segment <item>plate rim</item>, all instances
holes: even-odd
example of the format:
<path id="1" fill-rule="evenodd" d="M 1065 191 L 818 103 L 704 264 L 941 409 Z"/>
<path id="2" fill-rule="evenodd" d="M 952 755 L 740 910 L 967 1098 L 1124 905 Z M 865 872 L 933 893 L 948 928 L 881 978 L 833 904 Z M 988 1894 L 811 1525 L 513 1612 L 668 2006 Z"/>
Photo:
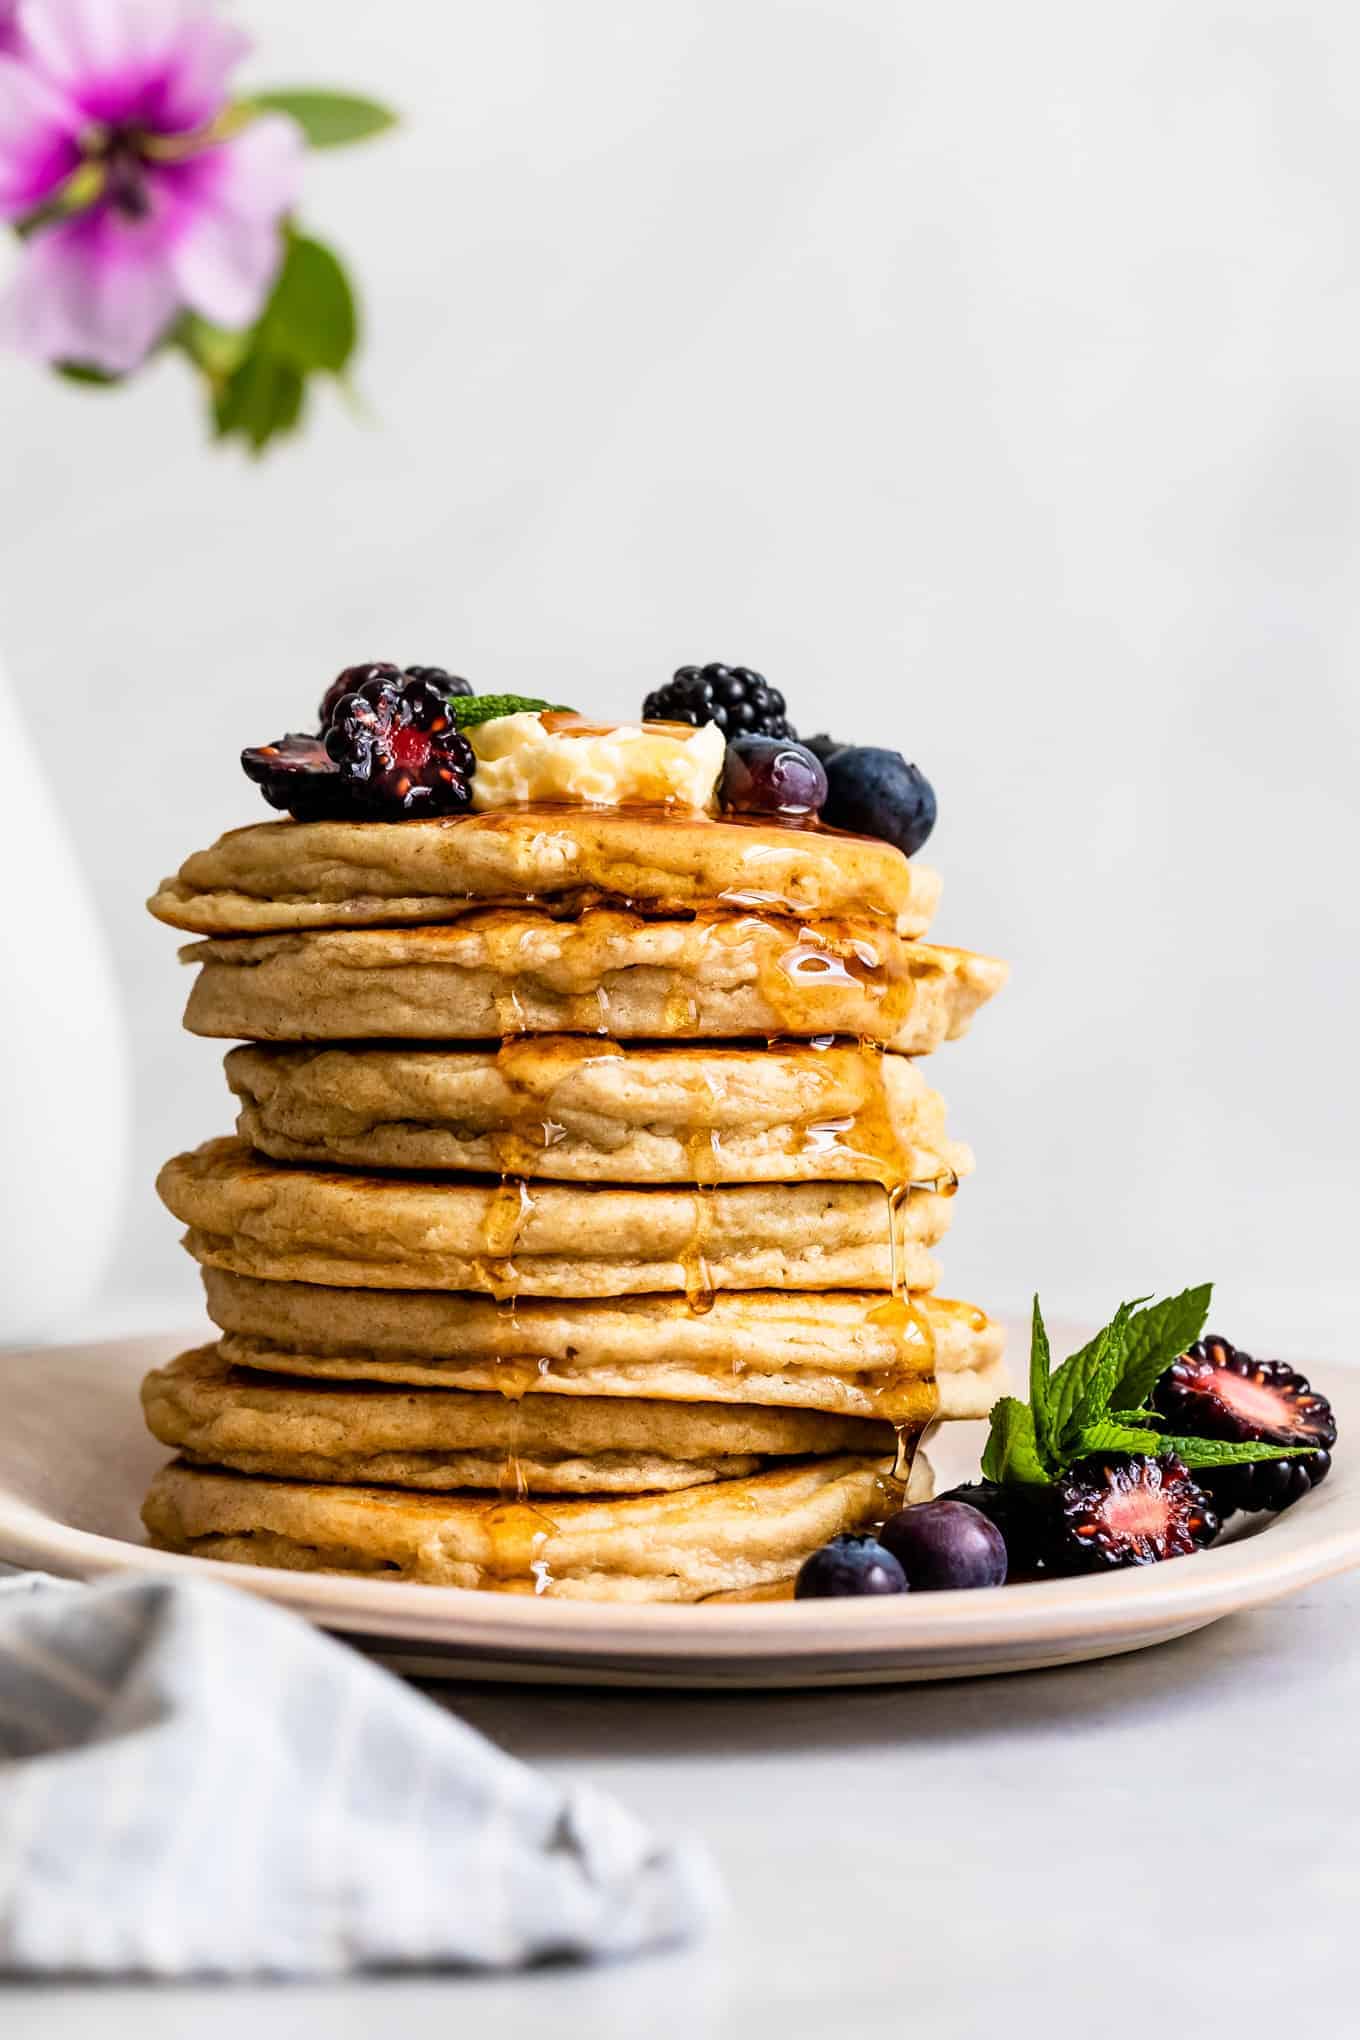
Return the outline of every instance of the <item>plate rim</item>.
<path id="1" fill-rule="evenodd" d="M 76 1527 L 24 1497 L 0 1473 L 0 1560 L 77 1579 L 179 1576 L 232 1584 L 342 1634 L 544 1659 L 545 1667 L 573 1656 L 646 1658 L 669 1670 L 677 1660 L 814 1662 L 869 1655 L 902 1661 L 978 1651 L 999 1656 L 1026 1646 L 1051 1649 L 1073 1640 L 1101 1649 L 1131 1635 L 1204 1624 L 1267 1603 L 1360 1564 L 1360 1464 L 1341 1459 L 1322 1488 L 1275 1522 L 1186 1560 L 1105 1576 L 1025 1583 L 994 1594 L 963 1591 L 838 1602 L 710 1604 L 606 1603 L 547 1598 L 339 1574 L 298 1572 L 203 1560 Z M 1329 1395 L 1360 1434 L 1360 1368 L 1323 1369 Z M 7 1367 L 91 1350 L 91 1341 L 0 1355 Z M 105 1343 L 129 1349 L 164 1339 L 150 1335 Z"/>

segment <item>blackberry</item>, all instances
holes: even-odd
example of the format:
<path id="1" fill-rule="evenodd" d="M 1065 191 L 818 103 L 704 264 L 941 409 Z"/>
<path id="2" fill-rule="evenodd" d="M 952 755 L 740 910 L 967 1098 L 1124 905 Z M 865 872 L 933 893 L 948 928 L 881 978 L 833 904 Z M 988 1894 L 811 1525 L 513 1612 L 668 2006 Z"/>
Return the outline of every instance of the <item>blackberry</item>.
<path id="1" fill-rule="evenodd" d="M 647 696 L 642 711 L 644 720 L 682 722 L 697 726 L 715 723 L 727 739 L 743 735 L 760 735 L 783 739 L 796 739 L 796 732 L 786 716 L 784 696 L 754 670 L 714 663 L 700 667 L 691 665 L 678 668 L 670 682 Z"/>
<path id="2" fill-rule="evenodd" d="M 1090 1572 L 1151 1563 L 1190 1553 L 1209 1544 L 1219 1530 L 1219 1517 L 1210 1497 L 1173 1454 L 1154 1458 L 1114 1451 L 1077 1461 L 1055 1485 L 1056 1516 L 1052 1563 L 1059 1572 Z"/>
<path id="3" fill-rule="evenodd" d="M 377 672 L 335 704 L 324 737 L 325 752 L 354 791 L 358 806 L 368 811 L 437 815 L 456 813 L 469 805 L 476 757 L 468 740 L 456 730 L 444 693 L 427 679 Z"/>
<path id="4" fill-rule="evenodd" d="M 1257 1361 L 1220 1336 L 1208 1334 L 1170 1367 L 1153 1392 L 1153 1405 L 1180 1431 L 1227 1441 L 1317 1447 L 1309 1456 L 1202 1470 L 1196 1477 L 1225 1516 L 1236 1510 L 1280 1512 L 1308 1492 L 1329 1472 L 1338 1429 L 1329 1401 L 1311 1389 L 1310 1382 L 1282 1361 Z"/>
<path id="5" fill-rule="evenodd" d="M 353 818 L 356 808 L 352 790 L 328 755 L 319 737 L 291 732 L 270 745 L 243 749 L 240 762 L 248 777 L 260 787 L 268 804 L 277 809 L 289 812 L 300 822 Z"/>
<path id="6" fill-rule="evenodd" d="M 464 677 L 452 674 L 440 666 L 408 665 L 403 669 L 407 679 L 422 680 L 435 687 L 446 699 L 454 697 L 471 697 L 475 691 L 471 683 Z"/>
<path id="7" fill-rule="evenodd" d="M 348 694 L 356 692 L 364 685 L 375 680 L 397 681 L 403 678 L 422 680 L 435 687 L 446 698 L 471 695 L 474 689 L 467 680 L 437 666 L 409 665 L 401 669 L 390 662 L 369 662 L 342 670 L 323 696 L 318 713 L 318 729 L 324 734 L 340 701 Z"/>
<path id="8" fill-rule="evenodd" d="M 318 711 L 318 729 L 323 738 L 341 700 L 370 682 L 381 681 L 400 681 L 402 670 L 390 662 L 368 662 L 343 669 L 329 686 L 321 701 Z"/>

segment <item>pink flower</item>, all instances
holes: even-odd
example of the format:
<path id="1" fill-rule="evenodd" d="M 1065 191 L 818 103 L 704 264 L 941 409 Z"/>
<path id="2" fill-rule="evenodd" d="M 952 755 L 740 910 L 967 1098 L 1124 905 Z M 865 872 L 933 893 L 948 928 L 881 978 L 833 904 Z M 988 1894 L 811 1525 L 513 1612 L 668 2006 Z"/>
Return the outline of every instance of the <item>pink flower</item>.
<path id="1" fill-rule="evenodd" d="M 136 367 L 186 307 L 218 326 L 240 329 L 257 317 L 282 260 L 281 220 L 298 196 L 304 142 L 298 126 L 282 115 L 261 116 L 235 132 L 216 126 L 227 108 L 227 76 L 249 47 L 247 39 L 191 0 L 0 0 L 0 220 L 27 220 L 61 196 L 90 194 L 82 209 L 37 226 L 26 239 L 17 275 L 0 303 L 0 337 L 41 360 L 84 362 L 116 376 Z"/>

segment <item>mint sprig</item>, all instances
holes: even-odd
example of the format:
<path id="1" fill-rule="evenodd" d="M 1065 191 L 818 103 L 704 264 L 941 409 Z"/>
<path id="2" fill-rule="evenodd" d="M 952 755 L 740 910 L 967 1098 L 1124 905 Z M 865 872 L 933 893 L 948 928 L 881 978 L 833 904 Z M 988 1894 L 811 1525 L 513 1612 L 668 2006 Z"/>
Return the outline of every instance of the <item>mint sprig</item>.
<path id="1" fill-rule="evenodd" d="M 1153 1457 L 1175 1453 L 1190 1470 L 1301 1456 L 1315 1449 L 1167 1434 L 1160 1414 L 1146 1404 L 1162 1375 L 1201 1335 L 1207 1318 L 1213 1285 L 1203 1284 L 1156 1303 L 1145 1297 L 1121 1305 L 1113 1318 L 1093 1339 L 1054 1369 L 1039 1298 L 1034 1298 L 1030 1358 L 1029 1403 L 1008 1396 L 996 1404 L 982 1461 L 982 1475 L 997 1484 L 1031 1488 L 1052 1485 L 1077 1460 L 1103 1452 L 1120 1451 Z"/>
<path id="2" fill-rule="evenodd" d="M 578 712 L 562 704 L 554 704 L 542 699 L 508 694 L 452 697 L 449 704 L 457 727 L 460 731 L 476 727 L 485 722 L 518 714 L 544 711 L 571 714 Z"/>

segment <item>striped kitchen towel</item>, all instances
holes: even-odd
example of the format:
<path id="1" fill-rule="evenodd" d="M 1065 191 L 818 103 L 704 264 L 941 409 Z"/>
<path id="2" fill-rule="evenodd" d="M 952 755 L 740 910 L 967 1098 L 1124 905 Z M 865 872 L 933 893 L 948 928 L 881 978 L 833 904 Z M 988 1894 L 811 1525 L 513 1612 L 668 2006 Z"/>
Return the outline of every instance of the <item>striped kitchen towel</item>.
<path id="1" fill-rule="evenodd" d="M 688 1938 L 714 1913 L 716 1883 L 706 1856 L 692 1844 L 659 1844 L 625 1808 L 590 1788 L 563 1789 L 509 1756 L 416 1690 L 280 1609 L 217 1583 L 143 1580 L 84 1587 L 22 1575 L 0 1579 L 0 1974 L 315 1976 L 374 1966 L 508 1968 L 551 1956 L 617 1957 Z"/>

